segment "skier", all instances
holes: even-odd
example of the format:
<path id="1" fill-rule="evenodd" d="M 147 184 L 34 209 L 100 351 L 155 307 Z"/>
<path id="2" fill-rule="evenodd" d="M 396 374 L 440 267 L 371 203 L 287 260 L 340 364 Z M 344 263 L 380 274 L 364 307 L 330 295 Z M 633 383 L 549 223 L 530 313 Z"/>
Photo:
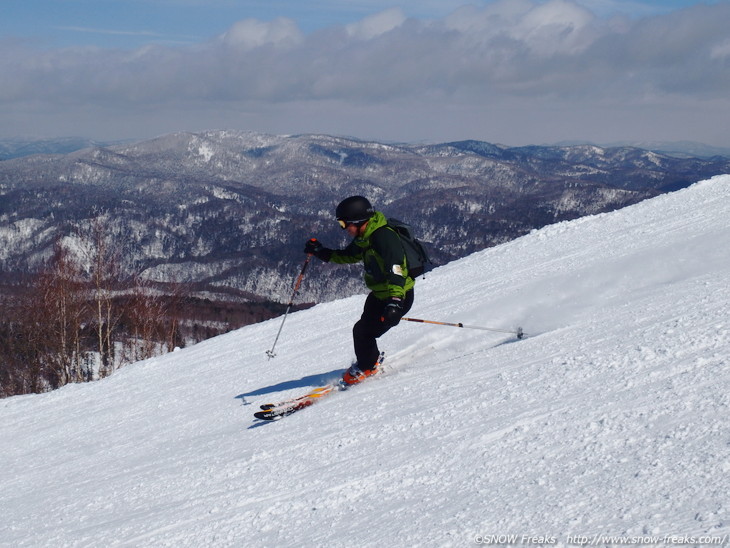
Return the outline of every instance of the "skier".
<path id="1" fill-rule="evenodd" d="M 383 213 L 376 211 L 368 200 L 361 196 L 352 196 L 342 201 L 336 208 L 336 219 L 342 228 L 354 239 L 347 247 L 341 250 L 335 250 L 324 247 L 315 237 L 307 241 L 304 252 L 315 256 L 322 261 L 343 264 L 363 262 L 365 284 L 371 291 L 366 299 L 361 317 L 353 326 L 353 337 L 356 361 L 343 375 L 343 382 L 349 386 L 358 383 L 376 372 L 380 353 L 376 339 L 398 324 L 400 320 L 410 309 L 413 303 L 415 280 L 409 276 L 404 248 L 397 233 L 387 225 L 387 220 Z"/>

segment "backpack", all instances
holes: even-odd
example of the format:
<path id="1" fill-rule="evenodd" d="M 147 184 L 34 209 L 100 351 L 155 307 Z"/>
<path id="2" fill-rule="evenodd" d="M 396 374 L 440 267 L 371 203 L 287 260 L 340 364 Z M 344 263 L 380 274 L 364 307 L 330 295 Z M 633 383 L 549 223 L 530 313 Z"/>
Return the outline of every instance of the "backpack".
<path id="1" fill-rule="evenodd" d="M 412 229 L 410 225 L 394 218 L 388 218 L 386 225 L 398 234 L 406 256 L 406 263 L 410 277 L 415 278 L 424 274 L 428 263 L 432 263 L 421 241 L 413 237 L 412 233 Z"/>

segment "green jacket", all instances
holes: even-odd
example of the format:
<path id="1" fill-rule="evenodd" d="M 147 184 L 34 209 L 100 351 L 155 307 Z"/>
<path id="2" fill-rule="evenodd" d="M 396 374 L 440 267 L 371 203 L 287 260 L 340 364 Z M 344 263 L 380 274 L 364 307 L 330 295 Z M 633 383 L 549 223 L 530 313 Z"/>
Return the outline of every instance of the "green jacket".
<path id="1" fill-rule="evenodd" d="M 386 299 L 392 297 L 404 298 L 406 292 L 414 287 L 415 281 L 408 274 L 405 253 L 400 238 L 395 231 L 387 226 L 387 219 L 382 213 L 376 211 L 374 215 L 369 221 L 364 234 L 360 237 L 355 238 L 345 249 L 333 251 L 329 261 L 340 264 L 356 263 L 362 261 L 364 265 L 364 280 L 366 285 L 378 299 Z"/>

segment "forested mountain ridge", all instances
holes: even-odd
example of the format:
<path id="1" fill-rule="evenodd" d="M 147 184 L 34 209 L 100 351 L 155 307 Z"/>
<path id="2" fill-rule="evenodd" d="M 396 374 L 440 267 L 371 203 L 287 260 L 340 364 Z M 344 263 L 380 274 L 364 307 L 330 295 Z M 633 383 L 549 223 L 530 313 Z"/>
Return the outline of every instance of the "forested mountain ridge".
<path id="1" fill-rule="evenodd" d="M 62 155 L 35 155 L 0 162 L 0 271 L 5 276 L 34 269 L 50 252 L 59 235 L 73 238 L 74 228 L 94 218 L 105 217 L 110 235 L 124 245 L 123 267 L 153 281 L 194 283 L 195 288 L 228 295 L 253 293 L 267 299 L 285 301 L 301 258 L 302 241 L 314 234 L 333 247 L 346 243 L 331 214 L 340 198 L 353 194 L 367 195 L 379 209 L 412 224 L 439 264 L 519 236 L 546 224 L 619 208 L 730 170 L 730 158 L 678 158 L 630 147 L 603 148 L 590 145 L 507 147 L 475 140 L 430 145 L 390 144 L 323 135 L 274 136 L 246 132 L 212 131 L 200 133 L 178 133 L 131 144 L 88 148 Z M 360 288 L 356 277 L 331 279 L 327 267 L 312 271 L 313 282 L 302 288 L 303 300 L 322 301 Z"/>

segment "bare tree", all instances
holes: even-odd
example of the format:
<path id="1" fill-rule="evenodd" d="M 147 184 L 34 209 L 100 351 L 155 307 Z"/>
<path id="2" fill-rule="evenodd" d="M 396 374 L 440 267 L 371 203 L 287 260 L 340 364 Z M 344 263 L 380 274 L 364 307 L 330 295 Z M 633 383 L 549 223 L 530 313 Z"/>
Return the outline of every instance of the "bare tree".
<path id="1" fill-rule="evenodd" d="M 128 361 L 137 361 L 149 358 L 160 353 L 160 343 L 163 333 L 163 328 L 166 309 L 164 298 L 158 294 L 149 281 L 136 277 L 134 282 L 126 312 L 127 328 L 129 338 L 128 349 Z"/>
<path id="2" fill-rule="evenodd" d="M 109 228 L 109 218 L 101 214 L 91 220 L 89 225 L 77 230 L 87 268 L 95 314 L 94 328 L 96 333 L 97 349 L 99 356 L 99 376 L 102 378 L 109 375 L 115 369 L 114 340 L 115 329 L 122 315 L 118 305 L 119 300 L 115 298 L 122 289 L 121 260 L 122 253 L 120 243 L 112 238 Z"/>
<path id="3" fill-rule="evenodd" d="M 1 300 L 0 306 L 3 311 L 3 316 L 0 323 L 0 397 L 4 397 L 32 392 L 38 392 L 43 383 L 38 359 L 32 341 L 32 334 L 23 301 L 22 297 L 4 295 Z"/>
<path id="4" fill-rule="evenodd" d="M 173 282 L 167 285 L 168 294 L 166 310 L 166 335 L 165 340 L 168 353 L 174 351 L 176 347 L 180 347 L 184 346 L 180 323 L 183 315 L 184 298 L 188 291 L 188 287 L 183 283 Z"/>
<path id="5" fill-rule="evenodd" d="M 169 284 L 162 288 L 156 287 L 154 283 L 137 276 L 134 280 L 127 306 L 125 308 L 125 326 L 129 338 L 125 355 L 131 361 L 141 360 L 170 351 L 183 344 L 180 328 L 180 320 L 182 304 L 185 287 L 181 284 Z"/>
<path id="6" fill-rule="evenodd" d="M 90 381 L 108 375 L 124 363 L 149 358 L 183 345 L 181 330 L 182 302 L 187 288 L 180 284 L 158 287 L 138 276 L 127 284 L 122 275 L 122 242 L 112 236 L 112 222 L 105 215 L 98 215 L 85 226 L 78 229 L 68 238 L 59 238 L 55 244 L 52 255 L 21 291 L 12 298 L 3 298 L 2 307 L 5 317 L 0 320 L 0 397 L 29 392 L 39 392 L 59 387 L 70 382 Z M 88 356 L 98 356 L 98 366 L 86 363 Z"/>
<path id="7" fill-rule="evenodd" d="M 42 368 L 47 368 L 48 380 L 53 388 L 69 383 L 88 380 L 88 372 L 82 368 L 81 327 L 84 317 L 88 311 L 83 294 L 84 282 L 79 264 L 61 243 L 57 242 L 54 247 L 54 252 L 50 260 L 46 262 L 36 281 L 34 294 L 29 300 L 25 316 L 28 341 L 37 360 Z"/>

